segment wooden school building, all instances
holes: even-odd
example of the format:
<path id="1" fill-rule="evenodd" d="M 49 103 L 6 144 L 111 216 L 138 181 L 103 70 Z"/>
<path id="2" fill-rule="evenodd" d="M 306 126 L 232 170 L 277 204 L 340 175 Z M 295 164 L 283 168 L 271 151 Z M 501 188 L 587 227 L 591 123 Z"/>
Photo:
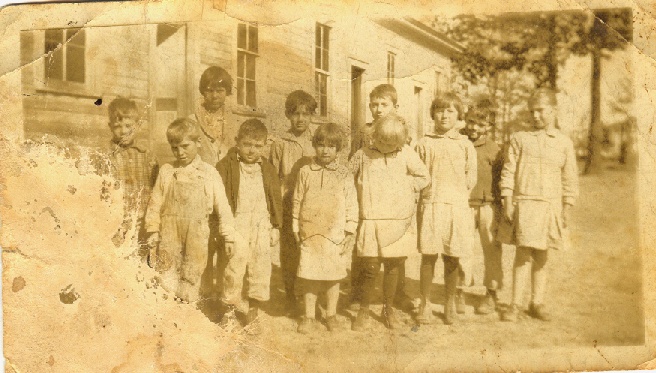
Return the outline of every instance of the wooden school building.
<path id="1" fill-rule="evenodd" d="M 386 18 L 372 19 L 361 16 L 333 16 L 320 10 L 291 20 L 272 12 L 265 20 L 250 20 L 232 16 L 212 2 L 203 3 L 202 17 L 186 21 L 126 24 L 90 22 L 83 25 L 72 22 L 50 25 L 22 31 L 20 40 L 24 125 L 24 137 L 30 139 L 53 138 L 80 146 L 102 146 L 111 138 L 107 128 L 107 103 L 119 96 L 133 98 L 143 109 L 143 135 L 162 159 L 170 158 L 164 130 L 173 119 L 189 115 L 201 101 L 198 85 L 200 76 L 207 67 L 218 64 L 233 76 L 233 94 L 227 98 L 238 121 L 251 117 L 261 118 L 270 129 L 273 138 L 285 131 L 289 123 L 284 114 L 284 102 L 287 94 L 300 88 L 315 95 L 319 105 L 314 123 L 336 122 L 354 131 L 357 125 L 371 120 L 368 106 L 368 93 L 379 83 L 392 83 L 398 91 L 399 113 L 411 124 L 413 137 L 420 138 L 431 124 L 429 113 L 430 102 L 438 92 L 448 89 L 452 81 L 450 58 L 459 53 L 459 46 L 423 23 L 413 18 Z"/>

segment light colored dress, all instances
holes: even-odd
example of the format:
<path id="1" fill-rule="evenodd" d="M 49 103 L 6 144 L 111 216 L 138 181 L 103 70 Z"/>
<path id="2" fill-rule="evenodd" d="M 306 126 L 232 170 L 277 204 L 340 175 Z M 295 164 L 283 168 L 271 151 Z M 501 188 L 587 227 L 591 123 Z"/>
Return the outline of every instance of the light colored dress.
<path id="1" fill-rule="evenodd" d="M 345 278 L 348 258 L 340 255 L 342 249 L 341 244 L 345 237 L 345 232 L 355 233 L 357 228 L 358 214 L 357 196 L 352 175 L 346 167 L 338 165 L 336 161 L 324 167 L 315 162 L 301 168 L 294 193 L 293 208 L 293 231 L 299 234 L 301 240 L 300 247 L 300 258 L 297 276 L 309 280 L 326 280 L 333 281 Z"/>
<path id="2" fill-rule="evenodd" d="M 456 257 L 471 257 L 473 218 L 469 205 L 470 192 L 476 184 L 477 174 L 477 155 L 475 149 L 466 136 L 461 135 L 453 130 L 444 135 L 431 134 L 421 139 L 417 144 L 416 149 L 420 157 L 428 167 L 431 177 L 431 187 L 422 190 L 419 207 L 419 251 L 423 254 L 444 254 Z"/>
<path id="3" fill-rule="evenodd" d="M 221 178 L 215 168 L 204 162 L 197 156 L 190 164 L 184 167 L 168 164 L 162 166 L 152 192 L 145 218 L 146 232 L 159 232 L 161 240 L 158 248 L 156 269 L 162 273 L 162 282 L 165 289 L 174 291 L 177 297 L 190 302 L 199 300 L 201 276 L 206 267 L 208 254 L 209 224 L 208 216 L 215 210 L 219 218 L 218 227 L 219 234 L 227 241 L 234 241 L 235 236 L 233 215 L 227 200 Z"/>
<path id="4" fill-rule="evenodd" d="M 415 214 L 417 192 L 426 187 L 430 181 L 427 168 L 413 149 L 406 145 L 399 150 L 384 154 L 371 146 L 365 147 L 357 151 L 351 159 L 349 165 L 355 179 L 360 209 L 360 224 L 356 241 L 357 255 L 361 257 L 404 257 L 416 251 L 416 238 L 412 231 L 411 223 Z"/>
<path id="5" fill-rule="evenodd" d="M 562 204 L 574 205 L 579 192 L 576 159 L 572 140 L 555 129 L 545 130 L 523 131 L 514 134 L 511 138 L 500 181 L 501 196 L 512 196 L 516 206 L 515 210 L 513 238 L 512 242 L 504 242 L 537 249 L 564 249 L 568 242 L 568 231 L 562 220 Z"/>

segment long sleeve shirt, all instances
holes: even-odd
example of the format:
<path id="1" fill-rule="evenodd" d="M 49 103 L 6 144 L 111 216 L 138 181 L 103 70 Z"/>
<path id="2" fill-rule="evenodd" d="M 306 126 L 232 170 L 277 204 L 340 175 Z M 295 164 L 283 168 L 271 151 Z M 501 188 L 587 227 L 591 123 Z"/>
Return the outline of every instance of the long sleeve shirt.
<path id="1" fill-rule="evenodd" d="M 555 129 L 547 130 L 523 131 L 514 134 L 511 138 L 500 181 L 501 197 L 511 196 L 517 199 L 562 200 L 563 204 L 573 205 L 579 193 L 577 165 L 572 140 Z"/>
<path id="2" fill-rule="evenodd" d="M 315 153 L 312 143 L 312 134 L 309 129 L 299 136 L 296 136 L 290 131 L 282 135 L 280 139 L 274 142 L 271 147 L 270 162 L 274 166 L 281 181 L 281 189 L 283 199 L 288 200 L 294 189 L 297 175 L 301 167 L 310 163 Z"/>
<path id="3" fill-rule="evenodd" d="M 321 235 L 338 244 L 343 240 L 345 232 L 356 233 L 358 221 L 358 211 L 357 196 L 352 175 L 346 167 L 338 165 L 336 161 L 324 167 L 314 162 L 301 168 L 294 193 L 293 206 L 293 231 L 300 233 L 303 240 L 314 235 Z"/>

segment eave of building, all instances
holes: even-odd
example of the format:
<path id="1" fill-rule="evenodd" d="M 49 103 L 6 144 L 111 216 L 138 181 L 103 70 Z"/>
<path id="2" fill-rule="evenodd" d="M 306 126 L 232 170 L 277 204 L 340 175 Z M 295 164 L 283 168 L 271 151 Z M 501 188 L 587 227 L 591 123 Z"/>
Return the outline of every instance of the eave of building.
<path id="1" fill-rule="evenodd" d="M 380 18 L 375 20 L 376 23 L 419 45 L 449 57 L 454 57 L 463 52 L 463 47 L 451 40 L 442 33 L 419 21 L 413 18 L 405 17 L 407 18 Z"/>

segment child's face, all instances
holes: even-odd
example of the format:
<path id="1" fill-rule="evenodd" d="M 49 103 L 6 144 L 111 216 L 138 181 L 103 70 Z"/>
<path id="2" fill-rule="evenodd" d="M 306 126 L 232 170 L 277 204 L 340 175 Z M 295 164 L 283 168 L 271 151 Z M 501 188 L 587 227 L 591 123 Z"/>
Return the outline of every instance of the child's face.
<path id="1" fill-rule="evenodd" d="M 203 105 L 205 109 L 211 112 L 217 111 L 224 107 L 225 102 L 227 94 L 226 88 L 213 85 L 203 90 L 203 96 L 204 100 Z"/>
<path id="2" fill-rule="evenodd" d="M 337 150 L 336 146 L 329 146 L 325 144 L 318 144 L 315 148 L 317 162 L 322 165 L 327 165 L 335 161 L 337 154 Z"/>
<path id="3" fill-rule="evenodd" d="M 266 141 L 266 139 L 257 139 L 253 137 L 246 137 L 237 139 L 237 145 L 238 153 L 242 161 L 246 163 L 254 163 L 260 160 L 263 154 L 264 149 Z"/>
<path id="4" fill-rule="evenodd" d="M 466 133 L 470 140 L 475 141 L 487 134 L 488 128 L 487 126 L 477 121 L 470 121 L 472 122 L 467 122 L 466 127 Z"/>
<path id="5" fill-rule="evenodd" d="M 296 109 L 296 111 L 290 114 L 288 117 L 290 121 L 290 125 L 293 132 L 297 134 L 301 134 L 305 132 L 308 128 L 309 124 L 311 120 L 311 115 L 306 106 L 304 105 L 299 105 Z"/>
<path id="6" fill-rule="evenodd" d="M 397 106 L 392 102 L 391 98 L 387 97 L 375 97 L 370 100 L 369 106 L 373 119 L 376 120 L 386 116 L 395 110 Z"/>
<path id="7" fill-rule="evenodd" d="M 555 127 L 556 117 L 556 111 L 554 107 L 543 100 L 535 103 L 531 106 L 531 110 L 533 121 L 534 128 L 538 129 L 553 128 Z"/>
<path id="8" fill-rule="evenodd" d="M 109 126 L 113 136 L 113 141 L 120 146 L 126 146 L 132 144 L 136 135 L 139 126 L 136 113 L 127 113 L 124 115 L 118 115 L 114 122 L 110 123 Z"/>
<path id="9" fill-rule="evenodd" d="M 200 141 L 198 140 L 194 141 L 187 136 L 185 136 L 183 140 L 179 142 L 171 143 L 171 149 L 176 159 L 181 166 L 187 166 L 194 160 L 198 153 L 200 146 Z"/>
<path id="10" fill-rule="evenodd" d="M 395 140 L 391 140 L 381 139 L 380 137 L 376 136 L 375 136 L 373 140 L 373 144 L 375 148 L 379 151 L 384 154 L 387 154 L 392 152 L 398 150 L 398 145 Z"/>
<path id="11" fill-rule="evenodd" d="M 458 112 L 454 105 L 450 103 L 450 106 L 446 108 L 439 108 L 435 109 L 434 114 L 434 118 L 435 130 L 439 133 L 444 133 L 454 128 L 458 120 Z"/>

